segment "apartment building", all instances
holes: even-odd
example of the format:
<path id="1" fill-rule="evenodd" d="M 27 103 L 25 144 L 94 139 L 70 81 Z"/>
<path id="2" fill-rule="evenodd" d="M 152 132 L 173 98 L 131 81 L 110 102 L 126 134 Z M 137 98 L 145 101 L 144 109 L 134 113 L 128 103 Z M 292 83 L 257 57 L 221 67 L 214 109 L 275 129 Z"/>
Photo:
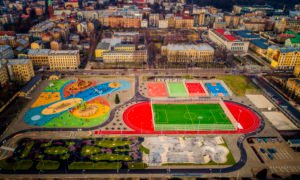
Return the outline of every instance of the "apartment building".
<path id="1" fill-rule="evenodd" d="M 168 62 L 185 63 L 196 63 L 209 62 L 213 62 L 214 54 L 214 49 L 210 46 L 207 44 L 199 44 L 195 45 L 189 44 L 169 44 L 161 47 L 162 56 L 166 56 L 168 61 Z"/>
<path id="2" fill-rule="evenodd" d="M 51 50 L 49 53 L 49 64 L 50 70 L 58 71 L 63 70 L 77 70 L 80 64 L 80 58 L 79 51 L 77 50 Z"/>

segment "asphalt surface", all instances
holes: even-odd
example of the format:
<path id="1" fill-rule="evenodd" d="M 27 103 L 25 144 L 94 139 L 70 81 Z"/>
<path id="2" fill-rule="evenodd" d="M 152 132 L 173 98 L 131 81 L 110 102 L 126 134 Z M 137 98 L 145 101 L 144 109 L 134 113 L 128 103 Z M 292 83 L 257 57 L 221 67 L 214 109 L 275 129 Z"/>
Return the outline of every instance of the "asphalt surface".
<path id="1" fill-rule="evenodd" d="M 246 164 L 247 160 L 247 154 L 245 149 L 243 145 L 244 140 L 249 137 L 257 134 L 263 130 L 265 126 L 264 120 L 263 119 L 258 112 L 254 112 L 259 116 L 261 122 L 259 128 L 254 132 L 242 135 L 238 138 L 237 145 L 240 151 L 240 159 L 233 166 L 222 168 L 188 168 L 174 169 L 170 168 L 152 169 L 149 168 L 145 169 L 130 170 L 126 169 L 112 170 L 66 170 L 44 171 L 40 172 L 35 170 L 17 171 L 13 171 L 1 170 L 0 173 L 5 174 L 15 174 L 13 173 L 20 174 L 84 174 L 82 173 L 91 174 L 151 174 L 167 174 L 175 176 L 200 176 L 205 173 L 227 173 L 235 171 L 240 169 Z M 0 146 L 3 146 L 4 142 L 8 141 L 16 135 L 21 134 L 28 132 L 59 131 L 76 131 L 80 128 L 34 128 L 32 129 L 28 129 L 19 131 L 12 134 L 6 137 L 0 142 Z M 139 85 L 139 81 L 138 76 L 135 76 L 136 81 L 135 86 L 135 94 L 133 98 L 125 103 L 129 103 L 135 101 L 149 101 L 149 99 L 141 95 L 138 90 Z M 81 128 L 83 132 L 84 131 L 88 131 L 97 129 L 106 125 L 112 120 L 116 111 L 117 107 L 112 110 L 108 119 L 105 123 L 95 127 L 87 128 Z M 244 105 L 239 103 L 239 105 L 246 106 Z M 256 110 L 250 109 L 254 111 Z"/>
<path id="2" fill-rule="evenodd" d="M 263 78 L 255 76 L 251 76 L 252 81 L 262 89 L 267 94 L 267 98 L 273 102 L 281 111 L 282 112 L 293 120 L 299 127 L 300 125 L 300 114 L 299 110 L 289 103 L 289 101 L 278 92 L 266 82 Z"/>

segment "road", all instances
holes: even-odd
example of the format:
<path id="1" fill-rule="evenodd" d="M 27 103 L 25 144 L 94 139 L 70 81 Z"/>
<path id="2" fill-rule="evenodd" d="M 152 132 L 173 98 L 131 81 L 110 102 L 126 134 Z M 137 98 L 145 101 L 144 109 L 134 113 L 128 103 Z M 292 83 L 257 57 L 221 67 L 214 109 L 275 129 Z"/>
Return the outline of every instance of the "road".
<path id="1" fill-rule="evenodd" d="M 264 91 L 267 96 L 267 98 L 273 102 L 281 111 L 282 112 L 295 122 L 296 125 L 300 126 L 300 114 L 299 110 L 289 103 L 289 101 L 278 92 L 266 82 L 263 78 L 255 76 L 251 76 L 252 81 L 257 85 Z"/>
<path id="2" fill-rule="evenodd" d="M 232 172 L 238 170 L 244 166 L 247 161 L 247 154 L 245 149 L 243 145 L 244 140 L 248 137 L 255 135 L 260 132 L 264 129 L 265 125 L 263 118 L 256 111 L 256 114 L 260 117 L 261 121 L 260 127 L 254 132 L 246 134 L 240 136 L 237 142 L 237 146 L 240 151 L 240 158 L 237 163 L 232 166 L 224 168 L 190 168 L 172 169 L 168 168 L 156 169 L 149 169 L 129 170 L 125 169 L 115 170 L 84 170 L 86 171 L 78 170 L 79 171 L 70 170 L 46 171 L 40 172 L 32 170 L 26 171 L 15 171 L 15 173 L 26 174 L 34 174 L 38 173 L 49 174 L 63 174 L 67 173 L 74 174 L 80 173 L 80 174 L 84 173 L 91 174 L 136 174 L 167 174 L 177 176 L 198 176 L 204 173 L 227 173 Z M 64 131 L 77 131 L 79 128 L 32 128 L 34 129 L 29 129 L 16 132 L 4 138 L 0 143 L 2 145 L 6 142 L 12 140 L 16 136 L 24 134 L 22 133 L 31 132 Z M 138 90 L 139 84 L 139 77 L 135 76 L 136 83 L 135 84 L 135 96 L 125 103 L 129 103 L 135 101 L 149 101 L 149 99 L 141 95 Z M 108 119 L 104 124 L 95 127 L 89 128 L 82 128 L 82 131 L 88 131 L 97 129 L 104 126 L 110 122 L 111 122 L 117 109 L 117 107 L 112 110 Z M 11 171 L 1 170 L 1 173 L 7 174 L 11 174 Z"/>

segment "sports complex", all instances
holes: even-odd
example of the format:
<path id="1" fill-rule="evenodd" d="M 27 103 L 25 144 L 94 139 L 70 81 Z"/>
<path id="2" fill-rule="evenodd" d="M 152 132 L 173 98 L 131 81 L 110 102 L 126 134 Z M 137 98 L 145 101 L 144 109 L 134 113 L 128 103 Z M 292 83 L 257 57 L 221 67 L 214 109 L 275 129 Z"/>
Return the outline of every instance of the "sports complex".
<path id="1" fill-rule="evenodd" d="M 238 161 L 234 153 L 238 151 L 237 147 L 232 147 L 236 142 L 227 141 L 226 134 L 240 135 L 254 132 L 261 126 L 261 119 L 253 109 L 243 104 L 229 100 L 233 94 L 228 86 L 220 79 L 205 80 L 163 79 L 152 81 L 148 79 L 142 81 L 132 78 L 88 78 L 66 79 L 46 81 L 35 97 L 29 103 L 20 116 L 27 126 L 35 130 L 51 134 L 60 130 L 65 134 L 60 136 L 58 132 L 56 137 L 41 135 L 40 139 L 19 139 L 15 148 L 8 149 L 14 152 L 12 156 L 0 161 L 0 167 L 7 172 L 22 170 L 45 171 L 55 170 L 64 172 L 81 170 L 144 169 L 153 166 L 161 166 L 183 164 L 187 163 L 195 165 L 233 165 Z M 119 102 L 115 100 L 119 97 Z"/>

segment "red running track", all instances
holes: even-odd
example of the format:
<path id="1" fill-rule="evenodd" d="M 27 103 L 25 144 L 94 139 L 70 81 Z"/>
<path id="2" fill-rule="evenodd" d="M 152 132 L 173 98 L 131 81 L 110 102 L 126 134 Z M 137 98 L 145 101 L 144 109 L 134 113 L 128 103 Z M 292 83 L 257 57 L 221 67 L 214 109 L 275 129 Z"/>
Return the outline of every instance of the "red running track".
<path id="1" fill-rule="evenodd" d="M 255 131 L 259 127 L 260 123 L 259 117 L 250 109 L 245 106 L 232 102 L 224 102 L 225 104 L 238 122 L 242 128 L 240 129 L 229 131 L 220 130 L 200 131 L 155 131 L 153 123 L 151 105 L 149 102 L 143 102 L 131 106 L 124 111 L 123 115 L 123 119 L 127 126 L 134 130 L 132 131 L 95 131 L 94 134 L 230 134 L 249 133 Z"/>

